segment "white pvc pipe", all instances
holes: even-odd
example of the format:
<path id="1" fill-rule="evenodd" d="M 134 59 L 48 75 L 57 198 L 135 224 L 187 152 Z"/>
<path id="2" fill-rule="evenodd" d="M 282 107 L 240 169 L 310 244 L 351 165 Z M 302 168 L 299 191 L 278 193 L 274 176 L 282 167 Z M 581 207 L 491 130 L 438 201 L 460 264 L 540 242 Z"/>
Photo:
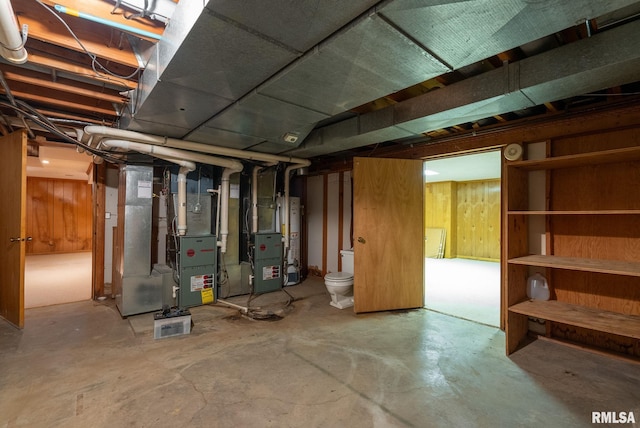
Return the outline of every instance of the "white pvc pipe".
<path id="1" fill-rule="evenodd" d="M 177 181 L 178 185 L 178 202 L 177 225 L 177 231 L 180 236 L 186 235 L 187 229 L 187 223 L 186 219 L 187 215 L 186 186 L 186 175 L 191 171 L 195 170 L 196 166 L 194 162 L 190 162 L 185 160 L 173 159 L 168 153 L 175 154 L 167 149 L 163 157 L 162 153 L 155 153 L 155 156 L 172 162 L 180 165 Z M 142 144 L 116 140 L 106 140 L 101 143 L 108 148 L 119 148 L 152 154 L 155 147 Z"/>
<path id="2" fill-rule="evenodd" d="M 232 308 L 237 309 L 246 314 L 246 312 L 247 314 L 249 309 L 246 307 L 220 299 L 216 299 L 216 303 L 223 304 L 227 306 Z"/>
<path id="3" fill-rule="evenodd" d="M 177 177 L 178 193 L 178 208 L 177 231 L 179 236 L 185 236 L 187 231 L 187 181 L 186 176 L 188 172 L 195 170 L 195 167 L 191 169 L 187 167 L 180 167 Z"/>
<path id="4" fill-rule="evenodd" d="M 165 159 L 170 158 L 174 160 L 185 160 L 224 167 L 233 169 L 237 172 L 242 171 L 243 167 L 241 163 L 235 160 L 216 157 L 204 154 L 166 147 L 161 147 L 148 144 L 131 141 L 115 139 L 105 139 L 100 141 L 98 148 L 102 145 L 109 147 L 141 152 Z"/>
<path id="5" fill-rule="evenodd" d="M 252 226 L 251 233 L 258 233 L 258 222 L 259 218 L 258 213 L 258 174 L 262 167 L 258 166 L 254 166 L 252 180 Z"/>
<path id="6" fill-rule="evenodd" d="M 26 49 L 24 47 L 20 28 L 13 10 L 10 0 L 0 0 L 0 55 L 12 64 L 23 64 L 27 62 L 28 56 Z"/>
<path id="7" fill-rule="evenodd" d="M 109 148 L 120 148 L 149 154 L 181 165 L 180 171 L 178 175 L 178 233 L 182 235 L 186 234 L 186 172 L 195 170 L 195 165 L 191 161 L 225 167 L 222 176 L 221 201 L 221 243 L 220 241 L 221 252 L 226 253 L 226 247 L 228 235 L 229 184 L 229 177 L 233 173 L 242 171 L 243 165 L 235 160 L 222 158 L 165 147 L 160 147 L 137 142 L 109 139 L 105 139 L 99 143 Z M 226 195 L 225 192 L 225 182 L 226 184 Z"/>
<path id="8" fill-rule="evenodd" d="M 89 125 L 84 128 L 85 134 L 83 137 L 85 143 L 90 140 L 94 142 L 103 138 L 112 138 L 121 139 L 154 145 L 189 150 L 197 152 L 230 157 L 233 158 L 275 163 L 281 162 L 299 164 L 296 168 L 307 167 L 312 163 L 306 159 L 243 150 L 217 146 L 172 138 L 165 137 L 118 129 L 97 125 Z"/>
<path id="9" fill-rule="evenodd" d="M 262 161 L 265 162 L 284 162 L 292 164 L 285 170 L 285 236 L 283 237 L 285 252 L 289 247 L 289 176 L 291 171 L 297 169 L 307 167 L 312 163 L 309 160 L 305 159 L 242 150 L 216 146 L 177 139 L 146 134 L 96 125 L 85 126 L 83 138 L 90 142 L 104 138 L 113 137 L 159 146 L 172 147 L 206 153 L 214 154 L 242 159 Z"/>
<path id="10" fill-rule="evenodd" d="M 284 203 L 285 217 L 284 226 L 284 234 L 283 238 L 284 244 L 284 257 L 286 258 L 288 255 L 288 250 L 290 246 L 290 205 L 290 176 L 292 169 L 293 171 L 310 165 L 306 163 L 299 163 L 288 166 L 285 170 L 285 174 Z"/>
<path id="11" fill-rule="evenodd" d="M 229 232 L 228 223 L 229 225 L 229 214 L 228 209 L 221 210 L 220 229 L 221 240 L 220 244 L 221 252 L 226 254 L 227 240 Z M 234 171 L 226 168 L 223 172 L 221 182 L 221 199 L 224 203 L 226 200 L 228 206 L 229 197 L 230 193 L 230 176 Z"/>

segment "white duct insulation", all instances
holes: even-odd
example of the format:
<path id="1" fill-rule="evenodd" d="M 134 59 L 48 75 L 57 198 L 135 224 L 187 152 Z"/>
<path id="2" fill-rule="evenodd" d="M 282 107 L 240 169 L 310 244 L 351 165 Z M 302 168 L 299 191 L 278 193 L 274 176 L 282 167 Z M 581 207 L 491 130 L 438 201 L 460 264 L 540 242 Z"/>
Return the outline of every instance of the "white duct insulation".
<path id="1" fill-rule="evenodd" d="M 28 58 L 20 28 L 15 15 L 10 0 L 0 0 L 0 55 L 12 64 L 24 64 Z"/>
<path id="2" fill-rule="evenodd" d="M 233 173 L 242 171 L 243 165 L 235 160 L 216 157 L 204 154 L 164 147 L 160 147 L 143 143 L 111 139 L 104 139 L 98 144 L 108 148 L 117 148 L 145 153 L 177 164 L 181 166 L 178 176 L 178 234 L 182 236 L 187 233 L 186 214 L 186 174 L 190 171 L 196 170 L 194 162 L 224 167 L 221 186 L 221 201 L 220 240 L 219 245 L 222 253 L 226 253 L 228 234 L 229 186 L 229 177 Z"/>
<path id="3" fill-rule="evenodd" d="M 83 141 L 89 145 L 98 144 L 102 139 L 109 138 L 119 139 L 151 145 L 182 149 L 191 151 L 248 160 L 265 162 L 273 164 L 281 162 L 290 164 L 285 170 L 285 218 L 283 242 L 286 256 L 289 246 L 289 186 L 291 171 L 309 166 L 311 162 L 307 159 L 256 152 L 217 146 L 177 139 L 112 128 L 96 125 L 91 125 L 84 128 Z M 227 216 L 226 222 L 228 227 L 228 209 L 222 209 L 223 216 Z M 228 202 L 223 199 L 223 203 L 228 207 Z M 226 229 L 221 225 L 221 233 Z M 229 193 L 227 188 L 226 194 L 228 198 Z M 225 194 L 221 188 L 221 195 Z"/>

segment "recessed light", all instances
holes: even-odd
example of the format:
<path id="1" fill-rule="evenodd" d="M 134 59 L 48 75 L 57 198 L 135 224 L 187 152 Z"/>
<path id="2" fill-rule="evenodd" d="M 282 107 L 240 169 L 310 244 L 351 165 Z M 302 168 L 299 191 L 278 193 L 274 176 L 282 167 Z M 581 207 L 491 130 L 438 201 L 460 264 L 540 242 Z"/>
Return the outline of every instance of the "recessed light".
<path id="1" fill-rule="evenodd" d="M 44 164 L 48 164 L 51 162 L 48 160 L 41 160 L 41 163 Z"/>

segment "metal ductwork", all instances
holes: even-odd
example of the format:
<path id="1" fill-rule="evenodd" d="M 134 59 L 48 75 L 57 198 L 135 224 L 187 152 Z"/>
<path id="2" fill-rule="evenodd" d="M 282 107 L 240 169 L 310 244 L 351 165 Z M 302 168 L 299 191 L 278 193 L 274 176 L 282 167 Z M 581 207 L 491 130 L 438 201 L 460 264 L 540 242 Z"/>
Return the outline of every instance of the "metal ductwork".
<path id="1" fill-rule="evenodd" d="M 550 102 L 637 81 L 640 64 L 640 52 L 636 47 L 640 41 L 640 20 L 594 36 L 456 83 L 380 110 L 354 117 L 313 131 L 302 146 L 289 153 L 302 157 L 310 157 L 378 142 L 418 135 L 430 131 L 523 109 Z"/>
<path id="2" fill-rule="evenodd" d="M 318 122 L 341 115 L 360 105 L 424 81 L 633 4 L 638 0 L 568 2 L 559 0 L 477 0 L 472 2 L 453 0 L 357 0 L 346 2 L 305 0 L 264 2 L 260 0 L 237 2 L 211 0 L 198 4 L 180 1 L 143 74 L 122 125 L 127 129 L 204 143 L 268 153 L 294 153 L 304 157 L 397 138 L 409 137 L 456 116 L 455 124 L 486 113 L 510 111 L 511 106 L 527 106 L 559 93 L 550 88 L 559 84 L 569 96 L 586 87 L 574 84 L 569 76 L 562 82 L 541 63 L 521 61 L 459 84 L 441 95 L 432 93 L 439 104 L 422 108 L 419 100 L 343 121 L 314 131 Z M 556 68 L 578 76 L 580 66 L 598 67 L 595 57 L 592 64 L 554 58 Z M 532 78 L 536 67 L 541 68 L 547 81 Z M 603 51 L 600 68 L 611 62 L 608 51 Z M 617 44 L 633 46 L 627 39 Z"/>

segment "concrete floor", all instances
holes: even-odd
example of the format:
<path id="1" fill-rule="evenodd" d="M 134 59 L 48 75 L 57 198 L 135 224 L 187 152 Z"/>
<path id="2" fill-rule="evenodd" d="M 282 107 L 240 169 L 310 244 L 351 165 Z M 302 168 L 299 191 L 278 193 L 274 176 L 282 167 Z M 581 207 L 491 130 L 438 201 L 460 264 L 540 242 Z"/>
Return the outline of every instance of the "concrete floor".
<path id="1" fill-rule="evenodd" d="M 600 356 L 539 340 L 508 358 L 504 354 L 504 334 L 497 329 L 426 310 L 401 311 L 360 315 L 328 306 L 329 297 L 320 279 L 314 278 L 287 289 L 296 299 L 290 311 L 280 321 L 254 321 L 238 316 L 238 311 L 220 306 L 204 306 L 191 309 L 195 327 L 190 335 L 153 340 L 151 314 L 122 319 L 111 300 L 102 303 L 89 301 L 27 310 L 25 328 L 21 332 L 0 320 L 0 427 L 108 427 L 250 427 L 517 427 L 591 427 L 591 411 L 633 411 L 637 421 L 640 417 L 640 365 Z M 262 306 L 287 297 L 282 291 L 259 297 L 254 303 Z"/>

